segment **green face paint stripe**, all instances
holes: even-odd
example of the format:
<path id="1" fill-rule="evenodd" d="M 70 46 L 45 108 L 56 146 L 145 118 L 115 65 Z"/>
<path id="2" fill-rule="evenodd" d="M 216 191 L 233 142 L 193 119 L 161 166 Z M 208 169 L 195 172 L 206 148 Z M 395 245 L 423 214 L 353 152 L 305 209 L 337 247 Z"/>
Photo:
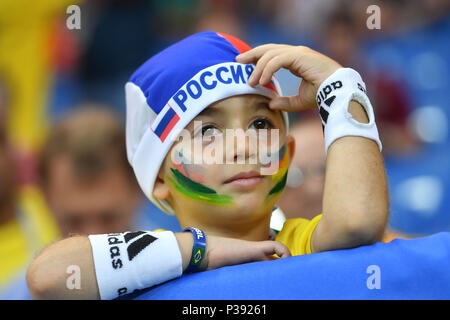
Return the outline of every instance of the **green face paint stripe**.
<path id="1" fill-rule="evenodd" d="M 171 170 L 178 183 L 179 184 L 190 190 L 194 192 L 205 194 L 217 194 L 216 190 L 211 189 L 200 183 L 198 183 L 188 178 L 179 172 L 178 170 L 171 168 Z"/>
<path id="2" fill-rule="evenodd" d="M 282 191 L 284 188 L 286 184 L 287 180 L 287 170 L 286 172 L 282 179 L 278 182 L 277 183 L 270 191 L 268 195 L 269 196 L 276 194 Z"/>
<path id="3" fill-rule="evenodd" d="M 201 184 L 193 181 L 188 178 L 184 176 L 177 170 L 171 169 L 176 180 L 169 178 L 171 182 L 179 192 L 193 199 L 204 202 L 217 205 L 227 205 L 233 203 L 231 196 L 227 195 L 219 195 L 216 191 Z"/>
<path id="4" fill-rule="evenodd" d="M 177 190 L 184 195 L 193 199 L 196 200 L 207 203 L 217 205 L 228 205 L 233 203 L 232 198 L 232 197 L 228 195 L 210 194 L 200 194 L 186 188 L 175 181 L 169 177 L 169 181 L 175 186 L 176 190 Z"/>

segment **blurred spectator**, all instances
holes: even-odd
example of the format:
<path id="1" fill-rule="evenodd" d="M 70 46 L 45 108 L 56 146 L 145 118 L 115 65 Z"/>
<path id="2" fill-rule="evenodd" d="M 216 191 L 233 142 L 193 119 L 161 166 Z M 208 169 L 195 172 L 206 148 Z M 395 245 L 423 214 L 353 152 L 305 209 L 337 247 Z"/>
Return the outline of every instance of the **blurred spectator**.
<path id="1" fill-rule="evenodd" d="M 322 48 L 325 53 L 345 67 L 350 67 L 359 71 L 365 81 L 368 93 L 374 108 L 378 128 L 383 147 L 383 155 L 390 156 L 415 153 L 420 144 L 407 123 L 412 107 L 408 93 L 403 85 L 387 70 L 377 70 L 373 72 L 366 68 L 361 45 L 362 38 L 366 26 L 358 24 L 349 7 L 342 7 L 331 15 L 322 30 L 320 40 Z"/>
<path id="2" fill-rule="evenodd" d="M 142 225 L 142 220 L 138 221 L 138 213 L 144 201 L 131 168 L 128 163 L 126 156 L 125 141 L 125 134 L 120 122 L 109 110 L 95 106 L 85 106 L 73 111 L 54 127 L 42 152 L 40 168 L 41 183 L 50 208 L 64 236 L 72 234 L 95 234 L 117 232 L 122 232 L 136 228 L 168 228 L 163 224 L 158 224 L 158 218 L 165 218 L 164 212 L 158 215 L 157 211 L 141 213 L 148 215 L 153 225 Z"/>
<path id="3" fill-rule="evenodd" d="M 196 32 L 212 30 L 229 34 L 239 38 L 240 39 L 246 39 L 245 29 L 243 25 L 243 22 L 239 14 L 239 10 L 240 2 L 236 0 L 211 0 L 209 1 L 204 1 L 203 6 L 204 4 L 203 12 L 197 23 Z"/>
<path id="4" fill-rule="evenodd" d="M 322 211 L 322 199 L 324 184 L 326 154 L 325 156 L 323 132 L 319 117 L 306 116 L 295 123 L 290 130 L 290 134 L 295 138 L 295 153 L 289 168 L 286 188 L 278 204 L 285 215 L 287 219 L 301 217 L 311 219 Z"/>
<path id="5" fill-rule="evenodd" d="M 36 253 L 58 237 L 57 229 L 47 210 L 43 197 L 35 186 L 19 184 L 18 171 L 16 164 L 16 157 L 5 130 L 5 121 L 10 99 L 4 83 L 0 81 L 0 298 L 9 298 L 8 291 L 19 283 L 24 284 L 24 273 L 28 264 Z"/>
<path id="6" fill-rule="evenodd" d="M 320 28 L 326 21 L 327 17 L 332 11 L 341 6 L 342 0 L 316 0 L 312 1 L 306 0 L 272 0 L 274 7 L 272 11 L 274 14 L 274 19 L 278 28 L 294 34 L 306 34 L 315 37 Z"/>

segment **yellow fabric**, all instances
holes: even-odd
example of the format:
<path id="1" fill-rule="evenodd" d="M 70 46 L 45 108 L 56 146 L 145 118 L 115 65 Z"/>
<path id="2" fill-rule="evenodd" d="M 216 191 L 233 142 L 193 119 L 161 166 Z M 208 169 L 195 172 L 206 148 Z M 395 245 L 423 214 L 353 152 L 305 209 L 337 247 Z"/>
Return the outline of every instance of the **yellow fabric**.
<path id="1" fill-rule="evenodd" d="M 48 208 L 42 192 L 37 187 L 31 186 L 27 186 L 22 189 L 20 199 L 20 210 L 25 213 L 27 219 L 31 220 L 32 225 L 36 226 L 38 243 L 40 247 L 42 247 L 54 241 L 61 236 L 51 213 Z"/>
<path id="2" fill-rule="evenodd" d="M 282 229 L 278 234 L 275 239 L 276 241 L 280 241 L 288 247 L 292 255 L 299 255 L 308 254 L 312 253 L 311 245 L 311 241 L 312 235 L 318 223 L 322 217 L 321 214 L 310 220 L 301 218 L 289 219 L 285 222 Z"/>
<path id="3" fill-rule="evenodd" d="M 292 255 L 301 255 L 308 254 L 312 253 L 311 244 L 311 240 L 313 232 L 318 224 L 322 217 L 322 214 L 319 214 L 311 220 L 300 218 L 290 219 L 286 220 L 281 231 L 276 235 L 275 241 L 279 241 L 286 245 L 289 249 Z M 154 232 L 165 231 L 164 229 L 158 229 Z"/>
<path id="4" fill-rule="evenodd" d="M 20 226 L 17 220 L 13 220 L 5 225 L 0 226 L 0 288 L 8 282 L 16 273 L 24 268 L 28 260 L 28 253 L 26 241 L 22 234 Z"/>
<path id="5" fill-rule="evenodd" d="M 0 226 L 0 289 L 21 272 L 23 272 L 31 260 L 42 248 L 58 238 L 59 234 L 57 227 L 50 215 L 42 195 L 38 189 L 29 185 L 21 190 L 19 197 L 18 209 L 16 218 L 5 224 Z"/>
<path id="6" fill-rule="evenodd" d="M 43 141 L 47 129 L 46 113 L 47 95 L 50 84 L 51 63 L 50 59 L 50 36 L 57 19 L 64 16 L 67 6 L 80 2 L 72 0 L 41 0 L 37 1 L 21 0 L 0 0 L 0 76 L 9 91 L 8 132 L 12 143 L 20 149 L 25 150 L 36 150 Z"/>

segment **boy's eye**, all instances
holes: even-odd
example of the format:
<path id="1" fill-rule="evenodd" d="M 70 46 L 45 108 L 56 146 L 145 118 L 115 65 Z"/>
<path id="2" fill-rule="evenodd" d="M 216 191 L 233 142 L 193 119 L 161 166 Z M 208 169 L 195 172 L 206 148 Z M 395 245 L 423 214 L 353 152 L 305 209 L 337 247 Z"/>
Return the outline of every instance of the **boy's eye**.
<path id="1" fill-rule="evenodd" d="M 201 133 L 202 133 L 202 137 L 213 136 L 219 135 L 221 133 L 219 129 L 218 129 L 212 125 L 208 125 L 203 127 Z"/>
<path id="2" fill-rule="evenodd" d="M 272 123 L 266 119 L 258 119 L 254 121 L 253 121 L 249 128 L 252 128 L 257 130 L 264 129 L 269 129 L 273 127 Z"/>

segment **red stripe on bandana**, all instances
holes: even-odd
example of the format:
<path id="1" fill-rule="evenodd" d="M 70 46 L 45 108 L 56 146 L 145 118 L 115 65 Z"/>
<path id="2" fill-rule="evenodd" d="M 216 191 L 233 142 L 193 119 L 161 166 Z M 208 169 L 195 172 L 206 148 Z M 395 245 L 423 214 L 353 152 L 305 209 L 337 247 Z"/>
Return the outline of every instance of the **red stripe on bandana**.
<path id="1" fill-rule="evenodd" d="M 271 81 L 266 85 L 263 86 L 265 87 L 276 92 L 277 94 L 278 92 L 277 90 L 273 83 L 273 81 Z"/>
<path id="2" fill-rule="evenodd" d="M 241 40 L 230 35 L 224 33 L 220 33 L 218 32 L 216 33 L 224 38 L 234 46 L 238 51 L 241 54 L 245 52 L 250 50 L 251 48 L 250 46 Z"/>
<path id="3" fill-rule="evenodd" d="M 224 33 L 220 33 L 218 32 L 216 33 L 224 38 L 234 46 L 238 51 L 241 54 L 247 51 L 251 50 L 251 47 L 247 44 L 241 40 L 230 35 Z M 265 87 L 278 93 L 278 91 L 274 85 L 272 81 L 270 83 L 264 86 Z"/>

